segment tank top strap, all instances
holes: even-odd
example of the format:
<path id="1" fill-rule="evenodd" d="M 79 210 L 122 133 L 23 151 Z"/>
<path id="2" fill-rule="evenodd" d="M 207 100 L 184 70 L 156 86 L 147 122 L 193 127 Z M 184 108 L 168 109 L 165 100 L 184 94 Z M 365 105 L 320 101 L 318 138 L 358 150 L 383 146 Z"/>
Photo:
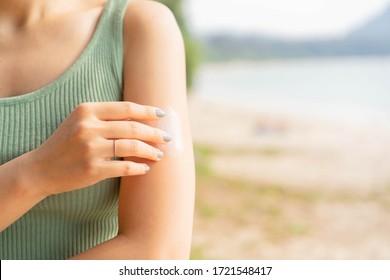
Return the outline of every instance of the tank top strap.
<path id="1" fill-rule="evenodd" d="M 99 22 L 98 27 L 95 31 L 97 34 L 94 34 L 99 37 L 99 42 L 100 50 L 99 55 L 107 55 L 107 53 L 113 54 L 114 61 L 113 62 L 117 68 L 116 70 L 122 72 L 123 64 L 123 22 L 127 5 L 133 0 L 108 0 L 100 18 Z"/>

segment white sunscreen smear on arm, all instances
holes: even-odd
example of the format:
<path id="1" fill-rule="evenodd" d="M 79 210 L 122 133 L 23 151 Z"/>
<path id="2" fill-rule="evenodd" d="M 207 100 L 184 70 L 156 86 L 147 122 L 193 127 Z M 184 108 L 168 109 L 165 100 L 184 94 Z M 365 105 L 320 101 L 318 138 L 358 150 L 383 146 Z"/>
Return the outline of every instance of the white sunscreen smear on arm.
<path id="1" fill-rule="evenodd" d="M 171 141 L 165 144 L 160 144 L 159 147 L 166 155 L 173 156 L 179 156 L 184 150 L 182 133 L 181 128 L 181 122 L 179 117 L 175 110 L 171 108 L 165 110 L 166 115 L 158 122 L 158 128 L 168 133 L 172 137 Z"/>

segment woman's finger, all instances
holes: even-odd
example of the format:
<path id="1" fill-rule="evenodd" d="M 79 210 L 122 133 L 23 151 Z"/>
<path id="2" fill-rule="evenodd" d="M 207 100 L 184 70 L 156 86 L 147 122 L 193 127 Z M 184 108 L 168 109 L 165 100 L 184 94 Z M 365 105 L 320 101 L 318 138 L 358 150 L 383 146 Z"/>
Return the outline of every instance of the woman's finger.
<path id="1" fill-rule="evenodd" d="M 138 140 L 119 139 L 117 140 L 104 140 L 105 144 L 103 157 L 107 158 L 118 157 L 135 157 L 142 158 L 154 161 L 158 161 L 162 159 L 164 155 L 159 149 L 155 148 L 150 145 Z"/>
<path id="2" fill-rule="evenodd" d="M 113 121 L 109 122 L 104 122 L 102 130 L 102 136 L 108 139 L 135 139 L 149 142 L 159 144 L 168 142 L 172 139 L 170 135 L 162 130 L 138 122 L 130 121 Z"/>
<path id="3" fill-rule="evenodd" d="M 112 120 L 126 120 L 130 119 L 143 120 L 156 120 L 166 115 L 162 109 L 151 106 L 147 106 L 138 104 L 131 102 L 96 102 L 86 103 L 80 104 L 76 109 L 85 113 L 91 113 L 95 115 L 98 119 L 107 121 Z"/>
<path id="4" fill-rule="evenodd" d="M 118 177 L 129 176 L 142 175 L 147 173 L 150 169 L 151 168 L 147 165 L 142 163 L 137 163 L 130 161 L 107 160 L 106 160 L 102 166 L 102 171 L 104 170 L 105 177 L 108 178 L 113 178 Z"/>

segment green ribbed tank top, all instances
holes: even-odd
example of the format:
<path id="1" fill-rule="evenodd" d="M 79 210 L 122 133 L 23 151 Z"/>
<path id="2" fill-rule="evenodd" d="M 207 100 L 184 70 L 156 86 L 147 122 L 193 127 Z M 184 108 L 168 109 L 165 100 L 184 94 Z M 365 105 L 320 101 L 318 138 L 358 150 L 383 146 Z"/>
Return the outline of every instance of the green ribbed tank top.
<path id="1" fill-rule="evenodd" d="M 123 19 L 127 0 L 109 0 L 105 5 L 93 35 L 91 39 L 75 63 L 60 77 L 43 88 L 27 94 L 6 98 L 0 98 L 0 165 L 38 147 L 50 136 L 78 104 L 85 102 L 122 101 L 123 82 L 122 78 L 123 58 Z M 99 244 L 116 236 L 118 231 L 118 205 L 119 179 L 109 179 L 80 190 L 50 196 L 43 200 L 10 226 L 0 233 L 0 259 L 66 259 Z"/>

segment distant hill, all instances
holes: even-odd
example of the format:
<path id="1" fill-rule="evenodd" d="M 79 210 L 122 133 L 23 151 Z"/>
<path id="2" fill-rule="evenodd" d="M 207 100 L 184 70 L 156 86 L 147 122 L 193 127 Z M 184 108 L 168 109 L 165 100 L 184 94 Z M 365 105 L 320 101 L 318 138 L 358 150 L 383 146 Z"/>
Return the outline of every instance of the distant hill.
<path id="1" fill-rule="evenodd" d="M 207 36 L 200 38 L 204 47 L 204 52 L 208 60 L 256 59 L 279 58 L 309 57 L 328 56 L 340 56 L 381 55 L 385 55 L 390 54 L 390 5 L 384 12 L 370 20 L 364 24 L 351 31 L 348 35 L 341 39 L 325 40 L 290 41 L 278 38 L 272 38 L 258 35 L 254 36 L 245 35 L 217 34 Z"/>
<path id="2" fill-rule="evenodd" d="M 358 39 L 367 40 L 367 39 L 379 41 L 385 39 L 388 41 L 390 40 L 390 5 L 383 13 L 376 17 L 359 27 L 352 31 L 346 38 L 353 39 Z"/>

